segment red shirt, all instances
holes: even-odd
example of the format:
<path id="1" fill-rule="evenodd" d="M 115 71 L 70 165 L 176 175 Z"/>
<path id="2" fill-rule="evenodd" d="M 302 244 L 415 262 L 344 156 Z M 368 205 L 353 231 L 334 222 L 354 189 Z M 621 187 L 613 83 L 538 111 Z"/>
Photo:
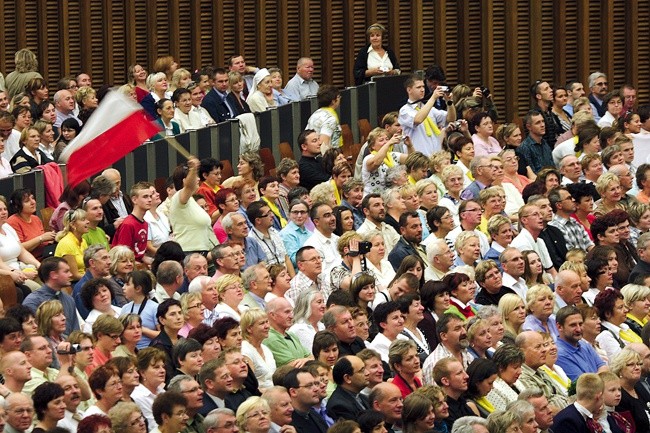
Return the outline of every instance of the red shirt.
<path id="1" fill-rule="evenodd" d="M 393 379 L 392 383 L 397 386 L 400 390 L 404 399 L 410 394 L 416 391 L 410 387 L 398 373 Z M 421 381 L 415 376 L 414 381 L 416 385 L 416 389 L 421 387 L 422 385 Z"/>
<path id="2" fill-rule="evenodd" d="M 112 246 L 121 245 L 125 245 L 133 250 L 137 261 L 141 261 L 146 251 L 148 232 L 148 223 L 143 220 L 138 220 L 133 214 L 129 214 L 118 228 L 113 238 Z"/>

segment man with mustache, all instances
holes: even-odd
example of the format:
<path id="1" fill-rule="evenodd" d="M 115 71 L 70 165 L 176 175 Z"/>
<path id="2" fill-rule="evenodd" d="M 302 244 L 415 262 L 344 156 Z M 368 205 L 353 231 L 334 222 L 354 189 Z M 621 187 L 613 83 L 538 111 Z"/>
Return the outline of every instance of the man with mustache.
<path id="1" fill-rule="evenodd" d="M 432 353 L 428 356 L 423 365 L 423 380 L 425 384 L 429 385 L 433 384 L 434 378 L 434 368 L 439 361 L 445 358 L 452 357 L 462 364 L 462 367 L 466 369 L 473 360 L 473 356 L 467 350 L 469 343 L 463 320 L 459 317 L 449 313 L 444 313 L 437 322 L 437 329 L 440 330 L 439 335 L 439 339 L 440 343 Z"/>
<path id="2" fill-rule="evenodd" d="M 558 357 L 556 362 L 565 372 L 571 380 L 576 380 L 582 373 L 595 373 L 607 370 L 607 366 L 589 343 L 582 339 L 582 330 L 583 320 L 580 311 L 574 306 L 567 306 L 560 309 L 556 315 L 556 321 L 559 332 L 559 337 L 557 341 Z"/>
<path id="3" fill-rule="evenodd" d="M 83 412 L 79 411 L 78 408 L 81 402 L 81 394 L 79 386 L 76 379 L 72 376 L 68 375 L 64 375 L 59 377 L 54 381 L 61 386 L 65 392 L 64 397 L 64 401 L 66 405 L 65 415 L 64 418 L 57 423 L 58 427 L 66 428 L 70 431 L 76 431 L 79 421 L 83 416 Z"/>

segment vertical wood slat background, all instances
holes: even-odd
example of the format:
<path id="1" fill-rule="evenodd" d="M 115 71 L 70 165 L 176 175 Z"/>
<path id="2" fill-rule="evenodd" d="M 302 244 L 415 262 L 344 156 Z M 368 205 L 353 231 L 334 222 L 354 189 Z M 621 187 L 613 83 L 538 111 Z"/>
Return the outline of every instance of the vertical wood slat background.
<path id="1" fill-rule="evenodd" d="M 365 28 L 374 22 L 383 23 L 389 31 L 387 41 L 398 57 L 404 73 L 424 69 L 435 62 L 444 67 L 450 86 L 463 81 L 473 87 L 484 85 L 491 89 L 503 122 L 523 115 L 530 106 L 529 84 L 540 78 L 562 85 L 568 80 L 579 79 L 587 86 L 587 76 L 596 69 L 607 73 L 611 90 L 629 82 L 637 86 L 640 101 L 648 102 L 650 96 L 650 46 L 650 0 L 515 0 L 511 1 L 425 0 L 153 0 L 111 0 L 95 1 L 73 0 L 0 0 L 0 70 L 6 75 L 14 69 L 14 51 L 25 47 L 34 51 L 39 59 L 39 69 L 53 88 L 60 77 L 84 71 L 90 73 L 96 86 L 106 83 L 124 84 L 128 65 L 138 62 L 150 70 L 157 56 L 172 54 L 182 67 L 192 70 L 205 66 L 224 66 L 233 54 L 243 54 L 248 64 L 282 68 L 285 80 L 294 75 L 297 58 L 310 55 L 316 63 L 315 78 L 322 83 L 331 83 L 341 87 L 352 85 L 354 56 L 367 42 Z"/>

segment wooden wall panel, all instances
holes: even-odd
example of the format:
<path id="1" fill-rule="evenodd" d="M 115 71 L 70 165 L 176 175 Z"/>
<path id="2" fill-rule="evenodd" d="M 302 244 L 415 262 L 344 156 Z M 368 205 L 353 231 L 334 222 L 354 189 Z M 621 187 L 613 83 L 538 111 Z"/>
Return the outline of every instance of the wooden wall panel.
<path id="1" fill-rule="evenodd" d="M 387 44 L 396 50 L 404 74 L 437 63 L 444 67 L 449 85 L 465 82 L 471 86 L 484 85 L 490 87 L 503 122 L 524 114 L 530 106 L 529 86 L 536 79 L 541 78 L 560 85 L 577 78 L 585 83 L 590 72 L 601 69 L 608 74 L 611 90 L 627 82 L 637 85 L 640 103 L 648 102 L 650 95 L 650 41 L 650 0 L 514 0 L 506 2 L 494 0 L 322 0 L 108 0 L 101 1 L 68 0 L 0 0 L 0 70 L 6 75 L 14 69 L 15 50 L 26 47 L 36 51 L 41 71 L 53 89 L 60 76 L 87 71 L 97 86 L 104 83 L 123 84 L 128 65 L 138 62 L 150 71 L 157 56 L 172 54 L 182 67 L 193 70 L 206 66 L 226 66 L 227 59 L 235 54 L 243 54 L 249 64 L 259 66 L 280 66 L 287 81 L 294 74 L 296 61 L 302 56 L 311 56 L 315 62 L 315 80 L 343 87 L 353 83 L 352 68 L 356 54 L 367 42 L 365 31 L 369 24 L 379 22 L 388 28 Z"/>

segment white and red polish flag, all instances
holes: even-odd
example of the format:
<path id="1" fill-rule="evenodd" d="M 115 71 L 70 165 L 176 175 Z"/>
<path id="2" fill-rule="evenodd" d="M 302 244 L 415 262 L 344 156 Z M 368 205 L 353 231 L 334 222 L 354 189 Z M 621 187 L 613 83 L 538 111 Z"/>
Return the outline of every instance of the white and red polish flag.
<path id="1" fill-rule="evenodd" d="M 142 107 L 131 99 L 117 91 L 111 91 L 105 97 L 84 126 L 80 134 L 71 141 L 61 154 L 60 162 L 67 162 L 67 177 L 69 186 L 75 186 L 82 181 L 112 165 L 139 146 L 143 142 L 158 133 L 160 129 L 145 112 Z"/>

